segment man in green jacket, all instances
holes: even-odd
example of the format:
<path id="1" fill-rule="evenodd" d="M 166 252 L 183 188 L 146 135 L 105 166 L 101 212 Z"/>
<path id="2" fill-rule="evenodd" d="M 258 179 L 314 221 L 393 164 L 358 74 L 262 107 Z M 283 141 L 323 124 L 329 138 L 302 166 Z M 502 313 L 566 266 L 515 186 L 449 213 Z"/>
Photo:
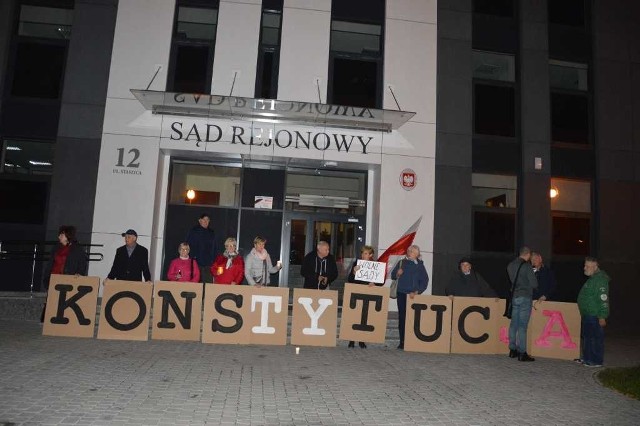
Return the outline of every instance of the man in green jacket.
<path id="1" fill-rule="evenodd" d="M 598 259 L 591 257 L 586 257 L 584 265 L 584 274 L 589 277 L 583 286 L 578 296 L 577 302 L 581 316 L 582 357 L 575 361 L 589 367 L 601 367 L 603 363 L 604 349 L 604 329 L 609 312 L 609 301 L 608 294 L 610 277 L 604 271 L 599 269 Z"/>

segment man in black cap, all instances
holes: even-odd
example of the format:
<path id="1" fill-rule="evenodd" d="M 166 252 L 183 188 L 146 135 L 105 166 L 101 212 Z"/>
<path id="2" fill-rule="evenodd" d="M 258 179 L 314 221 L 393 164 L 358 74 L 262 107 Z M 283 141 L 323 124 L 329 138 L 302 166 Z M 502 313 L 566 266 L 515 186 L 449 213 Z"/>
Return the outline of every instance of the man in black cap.
<path id="1" fill-rule="evenodd" d="M 121 235 L 125 238 L 125 245 L 117 248 L 113 264 L 111 270 L 108 275 L 108 279 L 124 280 L 131 281 L 142 281 L 142 276 L 144 276 L 144 281 L 151 281 L 151 276 L 148 261 L 148 250 L 137 243 L 137 234 L 135 230 L 130 229 Z"/>

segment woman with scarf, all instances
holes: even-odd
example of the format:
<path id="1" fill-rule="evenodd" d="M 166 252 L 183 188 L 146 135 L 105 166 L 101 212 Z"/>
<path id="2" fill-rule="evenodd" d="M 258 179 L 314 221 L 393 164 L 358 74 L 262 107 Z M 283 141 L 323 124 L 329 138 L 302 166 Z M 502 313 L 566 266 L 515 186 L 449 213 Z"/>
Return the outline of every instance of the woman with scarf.
<path id="1" fill-rule="evenodd" d="M 249 285 L 262 286 L 268 286 L 270 282 L 270 275 L 278 272 L 283 267 L 280 261 L 277 262 L 276 266 L 273 266 L 270 256 L 265 248 L 266 240 L 260 236 L 256 236 L 253 242 L 254 246 L 250 253 L 246 256 L 244 274 Z"/>
<path id="2" fill-rule="evenodd" d="M 225 284 L 236 285 L 241 284 L 244 274 L 244 261 L 242 257 L 238 255 L 237 248 L 237 240 L 231 237 L 226 239 L 224 244 L 225 250 L 223 254 L 217 256 L 211 268 L 211 272 L 213 276 L 215 284 Z"/>
<path id="3" fill-rule="evenodd" d="M 59 227 L 58 238 L 59 244 L 55 247 L 48 262 L 45 266 L 43 277 L 43 288 L 48 292 L 50 278 L 52 274 L 76 275 L 87 275 L 88 263 L 86 252 L 78 243 L 76 239 L 76 228 L 73 226 L 63 226 Z M 43 307 L 40 323 L 44 321 L 44 317 L 46 306 L 46 302 Z"/>

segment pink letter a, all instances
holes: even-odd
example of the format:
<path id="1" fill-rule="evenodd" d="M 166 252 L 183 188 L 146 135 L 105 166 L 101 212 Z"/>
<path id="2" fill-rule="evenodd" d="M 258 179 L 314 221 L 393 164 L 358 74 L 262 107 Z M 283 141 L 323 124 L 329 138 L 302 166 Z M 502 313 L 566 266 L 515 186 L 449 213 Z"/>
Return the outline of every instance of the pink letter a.
<path id="1" fill-rule="evenodd" d="M 551 337 L 560 337 L 564 340 L 560 347 L 567 349 L 572 349 L 576 348 L 576 344 L 572 340 L 562 314 L 560 311 L 543 310 L 543 315 L 550 317 L 545 326 L 539 338 L 534 341 L 537 346 L 548 347 L 552 345 L 547 339 Z M 557 323 L 560 327 L 560 331 L 553 331 L 554 325 Z"/>

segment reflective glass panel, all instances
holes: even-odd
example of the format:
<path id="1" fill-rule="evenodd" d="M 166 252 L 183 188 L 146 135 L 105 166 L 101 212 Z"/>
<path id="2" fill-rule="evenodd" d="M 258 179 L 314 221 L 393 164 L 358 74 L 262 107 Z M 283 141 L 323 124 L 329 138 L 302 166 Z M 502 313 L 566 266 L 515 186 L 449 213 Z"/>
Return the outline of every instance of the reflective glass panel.
<path id="1" fill-rule="evenodd" d="M 51 174 L 53 170 L 53 165 L 54 145 L 49 142 L 40 142 L 13 140 L 5 140 L 5 148 L 4 173 L 34 174 Z"/>
<path id="2" fill-rule="evenodd" d="M 558 61 L 550 61 L 550 86 L 553 88 L 587 91 L 588 89 L 588 66 L 585 64 L 574 63 Z"/>
<path id="3" fill-rule="evenodd" d="M 514 55 L 474 50 L 473 53 L 473 78 L 492 80 L 507 81 L 511 82 L 515 81 L 515 59 Z"/>
<path id="4" fill-rule="evenodd" d="M 234 207 L 239 205 L 241 168 L 208 165 L 174 163 L 170 191 L 170 204 L 182 204 L 216 206 Z"/>
<path id="5" fill-rule="evenodd" d="M 45 38 L 56 39 L 69 39 L 71 34 L 74 9 L 69 9 L 45 7 L 26 5 L 22 5 L 20 9 L 20 14 L 18 32 L 20 36 Z"/>
<path id="6" fill-rule="evenodd" d="M 472 205 L 496 208 L 513 208 L 517 207 L 517 176 L 486 174 L 472 173 Z"/>

